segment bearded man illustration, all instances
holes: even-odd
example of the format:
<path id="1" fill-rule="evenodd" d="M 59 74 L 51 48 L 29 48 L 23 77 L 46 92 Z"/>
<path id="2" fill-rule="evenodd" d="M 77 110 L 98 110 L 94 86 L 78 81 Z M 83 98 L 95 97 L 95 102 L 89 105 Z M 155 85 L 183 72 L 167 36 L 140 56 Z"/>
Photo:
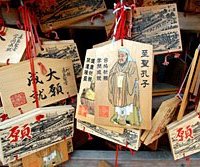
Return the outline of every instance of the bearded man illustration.
<path id="1" fill-rule="evenodd" d="M 130 55 L 130 53 L 128 49 L 124 48 L 120 48 L 118 51 L 118 59 L 116 63 L 114 64 L 109 73 L 108 86 L 109 88 L 108 93 L 108 97 L 109 101 L 114 107 L 114 114 L 111 118 L 111 122 L 122 125 L 133 125 L 140 126 L 142 121 L 142 118 L 140 110 L 139 93 L 139 79 L 137 66 L 136 62 Z"/>

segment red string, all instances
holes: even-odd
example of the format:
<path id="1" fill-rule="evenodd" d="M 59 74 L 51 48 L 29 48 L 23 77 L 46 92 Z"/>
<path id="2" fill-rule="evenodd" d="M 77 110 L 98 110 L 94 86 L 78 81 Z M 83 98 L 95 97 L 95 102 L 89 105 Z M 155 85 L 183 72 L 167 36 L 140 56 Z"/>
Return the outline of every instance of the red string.
<path id="1" fill-rule="evenodd" d="M 128 146 L 128 142 L 126 142 L 126 148 L 129 149 L 130 152 L 133 157 L 135 155 L 135 151 L 134 151 L 130 148 Z"/>
<path id="2" fill-rule="evenodd" d="M 83 131 L 86 133 L 87 133 L 88 137 L 88 140 L 93 140 L 93 137 L 89 134 L 91 133 L 89 133 L 85 131 L 85 127 L 83 127 Z"/>
<path id="3" fill-rule="evenodd" d="M 29 59 L 31 71 L 32 80 L 34 93 L 35 100 L 36 104 L 36 108 L 40 107 L 39 106 L 39 102 L 37 90 L 36 80 L 36 76 L 34 64 L 34 59 L 33 59 L 36 55 L 35 41 L 33 31 L 31 22 L 30 17 L 30 13 L 26 6 L 22 6 L 18 9 L 21 11 L 23 20 L 24 22 L 24 27 L 26 35 L 26 58 Z"/>
<path id="4" fill-rule="evenodd" d="M 190 167 L 191 162 L 190 157 L 186 156 L 188 157 L 185 157 L 187 167 Z"/>
<path id="5" fill-rule="evenodd" d="M 118 167 L 118 159 L 119 149 L 119 145 L 117 143 L 116 147 L 116 151 L 115 160 L 115 167 Z"/>
<path id="6" fill-rule="evenodd" d="M 114 36 L 113 34 L 114 40 L 122 39 L 121 40 L 121 44 L 123 47 L 123 39 L 128 36 L 130 36 L 130 31 L 132 30 L 130 30 L 132 26 L 132 23 L 131 24 L 127 25 L 126 26 L 127 18 L 127 13 L 128 15 L 127 10 L 133 9 L 131 8 L 135 7 L 134 3 L 133 5 L 128 5 L 130 4 L 122 2 L 117 2 L 117 3 L 114 8 L 114 13 L 116 13 L 116 21 L 114 31 Z M 129 12 L 132 13 L 132 11 Z M 129 16 L 132 17 L 132 16 L 133 15 Z M 132 22 L 131 20 L 131 17 L 130 20 Z"/>

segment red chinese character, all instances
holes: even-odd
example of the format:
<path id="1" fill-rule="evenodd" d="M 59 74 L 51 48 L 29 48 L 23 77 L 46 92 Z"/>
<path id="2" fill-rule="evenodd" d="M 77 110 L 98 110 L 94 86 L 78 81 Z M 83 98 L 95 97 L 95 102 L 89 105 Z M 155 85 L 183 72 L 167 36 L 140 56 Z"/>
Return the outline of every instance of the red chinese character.
<path id="1" fill-rule="evenodd" d="M 26 138 L 31 139 L 32 138 L 31 134 L 31 130 L 30 126 L 27 125 L 29 124 L 25 124 L 23 127 L 23 129 L 21 131 L 21 139 L 24 140 Z"/>
<path id="2" fill-rule="evenodd" d="M 0 117 L 1 121 L 0 119 L 0 122 L 6 121 L 5 120 L 9 119 L 7 114 L 1 114 Z"/>
<path id="3" fill-rule="evenodd" d="M 176 131 L 178 132 L 177 137 L 180 139 L 177 141 L 183 141 L 184 135 L 183 137 L 184 133 L 184 132 L 183 128 L 180 128 Z"/>
<path id="4" fill-rule="evenodd" d="M 193 137 L 193 131 L 190 125 L 189 124 L 186 128 L 185 133 L 185 139 L 190 138 L 192 139 Z"/>
<path id="5" fill-rule="evenodd" d="M 18 130 L 19 126 L 14 126 L 14 127 L 10 129 L 10 135 L 8 137 L 9 140 L 11 138 L 10 142 L 17 142 L 19 137 L 20 130 L 19 129 Z"/>

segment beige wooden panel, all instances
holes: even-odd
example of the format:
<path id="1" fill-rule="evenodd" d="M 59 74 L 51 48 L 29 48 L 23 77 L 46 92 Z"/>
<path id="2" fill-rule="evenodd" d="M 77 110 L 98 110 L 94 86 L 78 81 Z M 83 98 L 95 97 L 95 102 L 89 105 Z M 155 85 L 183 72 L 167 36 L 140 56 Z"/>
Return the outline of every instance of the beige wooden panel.
<path id="1" fill-rule="evenodd" d="M 51 104 L 67 98 L 70 96 L 74 96 L 77 94 L 77 90 L 73 68 L 71 60 L 67 59 L 61 60 L 62 59 L 39 58 L 35 58 L 34 61 L 36 76 L 37 87 L 39 102 L 39 106 L 43 106 Z M 13 66 L 7 67 L 2 67 L 0 71 L 0 92 L 1 98 L 3 105 L 4 111 L 10 118 L 15 116 L 33 109 L 36 107 L 34 95 L 33 91 L 33 87 L 29 59 Z"/>

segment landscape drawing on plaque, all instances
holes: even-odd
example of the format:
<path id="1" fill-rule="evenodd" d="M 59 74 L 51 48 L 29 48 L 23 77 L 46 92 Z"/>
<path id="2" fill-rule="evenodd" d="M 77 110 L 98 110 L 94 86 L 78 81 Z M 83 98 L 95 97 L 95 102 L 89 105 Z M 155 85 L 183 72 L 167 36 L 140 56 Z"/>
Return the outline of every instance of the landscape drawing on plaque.
<path id="1" fill-rule="evenodd" d="M 72 61 L 69 59 L 62 59 L 40 58 L 35 58 L 34 60 L 35 68 L 35 72 L 36 76 L 35 77 L 37 89 L 37 93 L 39 105 L 39 107 L 44 106 L 58 102 L 65 99 L 77 95 L 77 90 Z M 8 115 L 9 118 L 16 116 L 29 111 L 36 107 L 36 99 L 33 86 L 31 73 L 30 64 L 29 60 L 18 63 L 15 65 L 2 67 L 0 73 L 0 87 L 1 97 L 4 113 Z M 13 75 L 13 73 L 17 73 L 21 75 Z M 16 80 L 18 82 L 12 82 Z"/>
<path id="2" fill-rule="evenodd" d="M 73 0 L 69 1 L 61 0 L 56 0 L 56 3 L 51 6 L 54 6 L 50 8 L 37 10 L 37 15 L 40 21 L 40 26 L 43 32 L 47 32 L 53 29 L 61 28 L 61 27 L 70 25 L 71 24 L 84 19 L 93 15 L 107 10 L 104 0 Z"/>
<path id="3" fill-rule="evenodd" d="M 182 120 L 178 121 L 172 123 L 167 126 L 168 134 L 170 142 L 172 152 L 175 160 L 183 158 L 189 156 L 198 152 L 200 152 L 200 121 L 199 114 L 195 111 L 194 111 L 184 116 Z"/>
<path id="4" fill-rule="evenodd" d="M 108 44 L 102 47 L 96 49 L 96 72 L 95 93 L 99 95 L 95 97 L 95 123 L 99 125 L 114 126 L 125 128 L 150 129 L 151 125 L 152 92 L 152 80 L 153 58 L 153 49 L 152 45 L 135 42 L 128 40 L 123 40 L 124 46 L 121 46 L 121 41 L 117 41 L 113 44 Z M 147 97 L 149 100 L 144 102 Z M 102 98 L 103 95 L 106 98 Z"/>
<path id="5" fill-rule="evenodd" d="M 138 150 L 140 146 L 140 130 L 130 129 L 131 130 L 125 129 L 123 134 L 118 133 L 110 130 L 105 129 L 102 127 L 97 126 L 89 123 L 78 120 L 77 121 L 77 129 L 81 130 L 86 132 L 104 139 L 112 142 L 129 148 L 134 150 Z"/>
<path id="6" fill-rule="evenodd" d="M 0 65 L 6 65 L 7 63 L 11 63 L 11 64 L 15 63 L 19 63 L 20 61 L 23 57 L 26 46 L 26 39 L 25 32 L 24 30 L 20 30 L 6 27 L 5 35 L 4 36 L 0 36 Z"/>
<path id="7" fill-rule="evenodd" d="M 77 47 L 76 42 L 75 44 L 73 40 L 65 40 L 61 41 L 44 41 L 42 45 L 42 49 L 37 48 L 37 57 L 50 58 L 61 59 L 65 59 L 69 58 L 71 59 L 73 63 L 74 71 L 76 78 L 77 78 L 81 77 L 82 73 L 82 66 L 80 58 Z"/>
<path id="8" fill-rule="evenodd" d="M 61 140 L 70 138 L 73 136 L 74 128 L 73 130 L 74 122 L 74 112 L 75 112 L 73 107 L 69 105 L 68 106 L 64 105 L 64 106 L 49 107 L 43 108 L 38 108 L 21 115 L 12 118 L 12 121 L 7 120 L 0 124 L 0 146 L 1 160 L 3 164 L 6 164 L 31 154 L 55 144 Z"/>
<path id="9" fill-rule="evenodd" d="M 182 45 L 178 17 L 177 8 L 176 4 L 167 4 L 165 5 L 159 5 L 146 7 L 142 7 L 136 8 L 136 13 L 134 14 L 133 21 L 132 35 L 131 39 L 138 42 L 147 43 L 153 45 L 153 51 L 154 55 L 162 54 L 171 52 L 175 52 L 182 51 Z"/>

